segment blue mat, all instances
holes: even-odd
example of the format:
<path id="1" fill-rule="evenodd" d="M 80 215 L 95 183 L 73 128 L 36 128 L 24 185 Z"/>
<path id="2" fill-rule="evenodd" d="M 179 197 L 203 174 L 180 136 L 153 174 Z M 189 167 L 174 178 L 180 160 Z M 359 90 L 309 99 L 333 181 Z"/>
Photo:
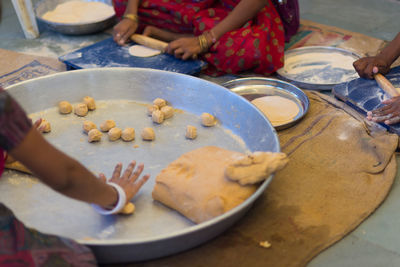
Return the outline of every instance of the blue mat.
<path id="1" fill-rule="evenodd" d="M 360 78 L 344 83 L 335 86 L 332 90 L 333 95 L 351 106 L 359 112 L 365 115 L 369 111 L 374 110 L 382 106 L 381 102 L 389 97 L 379 86 L 375 80 L 371 80 Z M 396 87 L 400 87 L 400 65 L 399 67 L 393 68 L 385 77 Z M 400 123 L 392 125 L 388 125 L 381 123 L 379 124 L 383 126 L 393 133 L 400 135 Z"/>
<path id="2" fill-rule="evenodd" d="M 180 60 L 171 55 L 164 53 L 151 57 L 137 57 L 129 55 L 129 47 L 135 43 L 124 46 L 120 46 L 115 43 L 112 38 L 109 38 L 99 42 L 59 57 L 59 60 L 67 64 L 67 70 L 105 67 L 131 67 L 150 68 L 187 74 L 191 75 L 200 72 L 206 65 L 206 63 L 200 60 Z"/>

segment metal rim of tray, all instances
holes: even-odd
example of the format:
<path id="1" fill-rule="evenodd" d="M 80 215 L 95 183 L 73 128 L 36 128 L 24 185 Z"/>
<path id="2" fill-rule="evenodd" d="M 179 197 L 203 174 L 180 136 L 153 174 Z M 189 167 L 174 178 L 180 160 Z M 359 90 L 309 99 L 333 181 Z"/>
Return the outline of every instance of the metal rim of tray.
<path id="1" fill-rule="evenodd" d="M 333 86 L 341 83 L 348 82 L 348 81 L 337 83 L 322 84 L 305 82 L 300 80 L 293 79 L 285 75 L 284 71 L 284 67 L 277 70 L 277 74 L 278 78 L 284 80 L 293 84 L 301 88 L 313 90 L 318 90 L 322 91 L 327 90 L 331 90 Z M 352 56 L 356 60 L 362 57 L 358 54 L 352 51 L 341 48 L 328 46 L 305 46 L 307 47 L 302 47 L 291 49 L 285 51 L 285 58 L 293 54 L 300 53 L 303 51 L 318 50 L 330 51 L 334 51 L 339 52 L 343 54 Z"/>

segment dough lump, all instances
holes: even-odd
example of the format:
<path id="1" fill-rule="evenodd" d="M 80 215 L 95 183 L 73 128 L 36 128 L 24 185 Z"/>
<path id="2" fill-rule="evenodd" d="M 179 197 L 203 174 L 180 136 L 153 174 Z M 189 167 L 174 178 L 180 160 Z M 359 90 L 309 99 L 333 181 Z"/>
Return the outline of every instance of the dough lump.
<path id="1" fill-rule="evenodd" d="M 41 128 L 44 133 L 47 133 L 51 131 L 51 126 L 49 122 L 47 120 L 43 119 L 42 120 L 42 121 L 39 127 L 40 128 Z"/>
<path id="2" fill-rule="evenodd" d="M 142 139 L 147 141 L 151 141 L 155 139 L 155 133 L 153 128 L 147 127 L 142 130 L 141 135 Z"/>
<path id="3" fill-rule="evenodd" d="M 79 116 L 86 116 L 88 112 L 88 108 L 86 104 L 84 103 L 80 103 L 76 105 L 75 104 L 74 110 L 75 114 Z"/>
<path id="4" fill-rule="evenodd" d="M 114 127 L 115 128 L 111 128 L 108 132 L 108 137 L 110 141 L 115 141 L 119 139 L 121 137 L 122 131 L 120 128 Z"/>
<path id="5" fill-rule="evenodd" d="M 67 101 L 60 101 L 58 105 L 59 109 L 59 113 L 64 114 L 68 114 L 72 112 L 72 105 Z"/>
<path id="6" fill-rule="evenodd" d="M 152 116 L 153 112 L 160 109 L 159 108 L 157 105 L 148 105 L 147 108 L 147 114 L 150 116 Z"/>
<path id="7" fill-rule="evenodd" d="M 202 113 L 201 116 L 201 121 L 202 125 L 209 127 L 214 126 L 216 124 L 216 120 L 214 116 L 208 113 Z"/>
<path id="8" fill-rule="evenodd" d="M 164 119 L 166 119 L 170 118 L 174 115 L 174 111 L 172 107 L 167 105 L 165 106 L 164 106 L 160 109 L 161 111 L 164 115 Z"/>
<path id="9" fill-rule="evenodd" d="M 200 223 L 209 220 L 230 210 L 240 204 L 253 194 L 257 190 L 257 185 L 242 186 L 238 183 L 225 178 L 224 172 L 226 167 L 235 159 L 243 155 L 242 153 L 228 150 L 213 146 L 207 146 L 186 153 L 182 155 L 163 169 L 156 178 L 156 183 L 152 193 L 153 199 L 158 201 L 171 208 L 176 210 L 195 223 Z"/>
<path id="10" fill-rule="evenodd" d="M 96 108 L 95 100 L 91 97 L 89 96 L 85 96 L 83 99 L 84 102 L 87 106 L 89 111 L 90 110 L 95 110 Z"/>
<path id="11" fill-rule="evenodd" d="M 152 114 L 152 118 L 153 122 L 155 122 L 159 124 L 161 124 L 164 120 L 164 115 L 162 111 L 160 110 L 155 110 Z"/>
<path id="12" fill-rule="evenodd" d="M 104 132 L 107 132 L 112 128 L 116 127 L 116 124 L 114 120 L 108 120 L 104 121 L 104 122 L 100 124 L 100 130 Z"/>
<path id="13" fill-rule="evenodd" d="M 197 128 L 195 126 L 189 125 L 186 128 L 186 132 L 185 137 L 188 139 L 195 139 L 197 136 Z"/>
<path id="14" fill-rule="evenodd" d="M 118 213 L 126 215 L 133 214 L 133 213 L 135 210 L 135 205 L 133 203 L 129 202 L 124 206 L 124 208 Z"/>
<path id="15" fill-rule="evenodd" d="M 297 115 L 300 110 L 298 105 L 293 101 L 287 98 L 280 96 L 267 96 L 263 97 L 257 98 L 250 102 L 255 105 L 270 121 L 273 126 L 276 126 L 291 122 Z"/>
<path id="16" fill-rule="evenodd" d="M 166 100 L 159 98 L 157 98 L 153 100 L 153 104 L 159 107 L 159 108 L 163 108 L 161 107 L 166 106 L 167 102 L 166 104 Z"/>
<path id="17" fill-rule="evenodd" d="M 238 182 L 242 185 L 255 184 L 262 181 L 266 179 L 273 173 L 283 168 L 288 163 L 288 159 L 285 153 L 263 152 L 258 151 L 251 154 L 242 156 L 236 159 L 230 164 L 226 167 L 225 171 L 225 175 L 230 179 Z"/>
<path id="18" fill-rule="evenodd" d="M 91 121 L 84 121 L 83 126 L 84 133 L 85 131 L 87 134 L 90 130 L 95 129 L 97 128 L 96 124 Z"/>
<path id="19" fill-rule="evenodd" d="M 97 129 L 93 129 L 88 132 L 88 140 L 89 142 L 93 142 L 100 141 L 102 136 L 102 133 Z"/>
<path id="20" fill-rule="evenodd" d="M 135 139 L 135 132 L 134 128 L 127 128 L 122 131 L 121 137 L 123 141 L 131 141 Z"/>

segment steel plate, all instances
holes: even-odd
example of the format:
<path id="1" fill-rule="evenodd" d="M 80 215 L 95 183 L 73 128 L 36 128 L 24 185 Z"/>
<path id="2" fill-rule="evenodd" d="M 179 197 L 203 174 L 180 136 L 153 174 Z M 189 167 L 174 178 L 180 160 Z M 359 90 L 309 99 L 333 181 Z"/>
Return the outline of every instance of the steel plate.
<path id="1" fill-rule="evenodd" d="M 90 34 L 102 31 L 114 25 L 116 21 L 114 15 L 110 17 L 102 19 L 98 21 L 89 22 L 81 23 L 59 23 L 50 21 L 42 18 L 43 15 L 47 12 L 53 10 L 60 4 L 71 1 L 72 0 L 40 0 L 35 6 L 35 12 L 37 20 L 42 23 L 48 28 L 54 31 L 69 35 L 81 35 Z M 106 4 L 112 6 L 112 0 L 84 0 L 87 2 L 101 2 Z"/>
<path id="2" fill-rule="evenodd" d="M 309 46 L 285 51 L 285 64 L 283 68 L 277 70 L 278 77 L 305 89 L 318 90 L 331 90 L 334 85 L 349 81 L 359 77 L 352 64 L 355 61 L 361 57 L 358 54 L 341 48 L 320 46 Z"/>
<path id="3" fill-rule="evenodd" d="M 309 100 L 306 94 L 302 90 L 295 86 L 287 82 L 282 81 L 277 79 L 258 77 L 253 77 L 249 78 L 242 78 L 229 81 L 223 84 L 223 86 L 229 89 L 233 92 L 237 94 L 242 96 L 248 100 L 251 101 L 257 98 L 265 96 L 279 96 L 287 98 L 291 100 L 297 104 L 299 108 L 299 112 L 293 120 L 287 123 L 275 126 L 275 130 L 280 130 L 288 128 L 294 125 L 300 121 L 305 115 L 308 111 L 309 107 Z"/>
<path id="4" fill-rule="evenodd" d="M 0 182 L 0 201 L 12 209 L 19 218 L 28 225 L 44 232 L 65 236 L 91 246 L 99 262 L 106 263 L 141 261 L 168 255 L 192 248 L 218 235 L 243 216 L 253 203 L 264 191 L 270 182 L 272 177 L 263 182 L 255 193 L 239 206 L 220 216 L 209 221 L 196 225 L 192 223 L 179 214 L 152 200 L 151 193 L 156 175 L 172 161 L 185 152 L 207 145 L 213 145 L 242 152 L 259 150 L 264 151 L 281 151 L 275 130 L 261 112 L 243 98 L 216 84 L 195 77 L 171 72 L 147 69 L 131 68 L 104 68 L 64 72 L 22 82 L 7 89 L 22 105 L 33 118 L 43 117 L 49 120 L 52 125 L 52 132 L 45 135 L 46 139 L 61 150 L 82 162 L 87 168 L 96 173 L 103 172 L 110 177 L 114 165 L 120 161 L 126 166 L 133 158 L 145 164 L 145 172 L 151 174 L 151 178 L 134 200 L 136 211 L 133 216 L 101 216 L 94 211 L 90 205 L 61 196 L 39 182 L 33 177 L 12 171 L 6 171 Z M 153 142 L 143 141 L 137 137 L 133 143 L 120 141 L 110 142 L 105 138 L 99 143 L 87 143 L 87 136 L 81 131 L 82 123 L 86 119 L 91 120 L 98 124 L 106 119 L 114 119 L 119 127 L 134 127 L 139 137 L 142 128 L 149 126 L 154 127 L 157 139 Z M 73 114 L 59 115 L 55 106 L 63 99 L 77 104 L 86 95 L 94 97 L 99 107 L 85 118 L 78 117 Z M 164 97 L 177 111 L 174 116 L 161 125 L 155 125 L 147 115 L 145 105 L 157 97 Z M 199 117 L 204 111 L 214 114 L 219 121 L 216 127 L 201 127 Z M 189 123 L 198 127 L 198 138 L 194 140 L 185 139 L 185 127 Z"/>

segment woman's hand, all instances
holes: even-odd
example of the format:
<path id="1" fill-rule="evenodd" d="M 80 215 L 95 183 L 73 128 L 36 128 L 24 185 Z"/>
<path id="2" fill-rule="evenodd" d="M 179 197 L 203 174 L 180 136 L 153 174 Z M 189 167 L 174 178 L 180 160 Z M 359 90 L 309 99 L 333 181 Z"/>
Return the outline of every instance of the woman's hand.
<path id="1" fill-rule="evenodd" d="M 382 59 L 376 56 L 374 57 L 365 57 L 358 60 L 353 63 L 353 65 L 355 69 L 358 73 L 360 77 L 366 78 L 373 79 L 375 74 L 379 73 L 384 74 L 388 73 L 390 69 L 390 64 L 388 64 Z"/>
<path id="2" fill-rule="evenodd" d="M 376 122 L 383 122 L 388 125 L 393 124 L 400 122 L 400 96 L 398 96 L 386 100 L 382 102 L 385 106 L 367 113 L 367 119 Z"/>
<path id="3" fill-rule="evenodd" d="M 113 38 L 116 43 L 120 45 L 124 45 L 129 39 L 131 35 L 135 33 L 138 27 L 138 23 L 137 22 L 130 19 L 122 19 L 118 24 L 114 26 L 113 31 Z"/>
<path id="4" fill-rule="evenodd" d="M 181 59 L 186 60 L 190 58 L 197 59 L 198 53 L 199 55 L 202 51 L 197 37 L 183 37 L 185 38 L 180 38 L 174 41 L 170 42 L 166 50 L 167 53 L 172 54 L 177 58 Z"/>
<path id="5" fill-rule="evenodd" d="M 139 164 L 135 170 L 136 161 L 132 161 L 125 170 L 121 176 L 122 167 L 121 163 L 117 164 L 115 168 L 111 178 L 109 181 L 117 184 L 123 188 L 126 194 L 127 203 L 134 197 L 143 185 L 145 183 L 146 183 L 150 176 L 149 174 L 144 175 L 139 179 L 140 176 L 143 170 L 144 166 L 143 164 Z M 107 180 L 105 175 L 102 172 L 99 176 L 100 180 L 105 183 Z"/>

